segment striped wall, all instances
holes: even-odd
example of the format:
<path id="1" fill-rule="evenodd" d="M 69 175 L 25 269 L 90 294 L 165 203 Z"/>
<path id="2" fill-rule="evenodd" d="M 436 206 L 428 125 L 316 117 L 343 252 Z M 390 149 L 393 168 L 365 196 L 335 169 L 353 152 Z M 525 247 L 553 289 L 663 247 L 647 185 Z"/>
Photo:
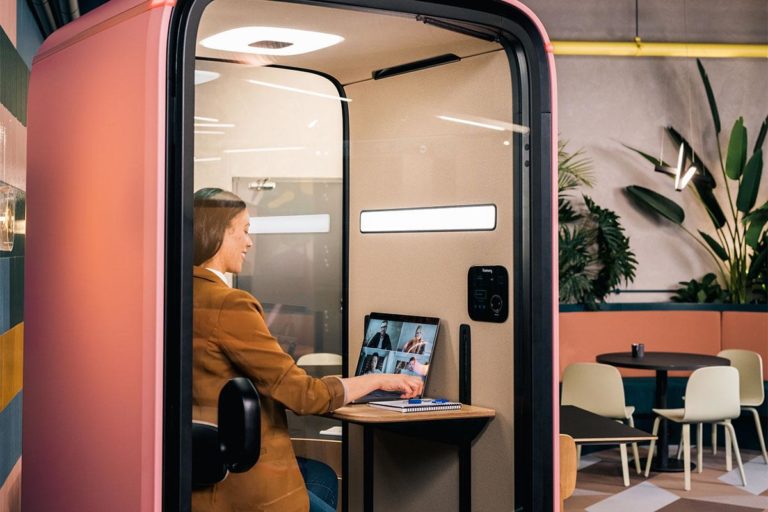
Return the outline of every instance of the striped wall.
<path id="1" fill-rule="evenodd" d="M 17 228 L 12 251 L 0 251 L 0 512 L 20 512 L 21 471 L 22 465 L 23 350 L 24 334 L 23 312 L 26 199 L 26 121 L 28 80 L 32 57 L 42 40 L 25 0 L 1 0 L 0 5 L 0 126 L 5 130 L 5 144 L 0 146 L 0 187 L 9 186 L 15 192 Z"/>

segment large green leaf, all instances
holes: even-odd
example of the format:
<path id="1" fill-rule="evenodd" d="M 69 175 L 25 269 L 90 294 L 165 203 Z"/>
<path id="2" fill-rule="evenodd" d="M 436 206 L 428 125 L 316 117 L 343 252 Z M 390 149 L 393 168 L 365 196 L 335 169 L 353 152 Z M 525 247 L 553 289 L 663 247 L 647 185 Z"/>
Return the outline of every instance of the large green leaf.
<path id="1" fill-rule="evenodd" d="M 729 179 L 737 180 L 740 178 L 746 161 L 747 139 L 747 131 L 743 123 L 743 118 L 739 117 L 735 123 L 731 132 L 727 153 L 725 171 Z"/>
<path id="2" fill-rule="evenodd" d="M 714 124 L 716 134 L 720 134 L 721 128 L 720 119 L 714 95 L 708 76 L 700 60 L 697 58 L 697 66 L 705 88 Z"/>
<path id="3" fill-rule="evenodd" d="M 726 222 L 726 217 L 715 196 L 712 188 L 694 179 L 693 184 L 715 228 L 718 229 L 722 228 Z"/>
<path id="4" fill-rule="evenodd" d="M 763 228 L 765 226 L 766 220 L 761 221 L 763 222 L 754 222 L 750 224 L 745 234 L 745 241 L 749 247 L 756 248 L 758 242 Z"/>
<path id="5" fill-rule="evenodd" d="M 744 224 L 750 222 L 757 218 L 762 218 L 766 215 L 768 215 L 768 200 L 760 206 L 761 207 L 756 208 L 751 212 L 744 216 L 743 220 Z"/>
<path id="6" fill-rule="evenodd" d="M 762 206 L 754 210 L 743 218 L 743 221 L 747 227 L 745 238 L 746 243 L 752 248 L 756 248 L 760 239 L 760 236 L 764 227 L 768 221 L 768 200 Z"/>
<path id="7" fill-rule="evenodd" d="M 768 246 L 765 246 L 759 254 L 753 254 L 752 260 L 750 266 L 749 271 L 747 275 L 747 280 L 750 281 L 754 279 L 760 271 L 765 264 L 767 258 L 768 260 Z"/>
<path id="8" fill-rule="evenodd" d="M 682 224 L 685 218 L 685 214 L 682 208 L 670 199 L 652 190 L 639 186 L 632 185 L 625 188 L 627 192 L 634 200 L 648 211 L 659 215 L 677 224 Z"/>
<path id="9" fill-rule="evenodd" d="M 762 146 L 768 132 L 768 115 L 763 122 L 760 129 L 753 151 L 753 153 L 762 148 Z"/>
<path id="10" fill-rule="evenodd" d="M 751 210 L 755 203 L 760 183 L 763 164 L 762 157 L 762 150 L 757 150 L 750 159 L 744 169 L 743 178 L 739 188 L 736 204 L 737 209 L 742 212 L 747 213 Z"/>
<path id="11" fill-rule="evenodd" d="M 728 261 L 728 255 L 725 249 L 719 243 L 706 233 L 700 230 L 698 230 L 700 235 L 719 258 L 723 261 Z"/>
<path id="12" fill-rule="evenodd" d="M 638 154 L 655 166 L 671 167 L 667 163 L 660 159 L 654 157 L 638 149 L 632 147 L 625 144 L 621 144 L 626 148 Z"/>
<path id="13" fill-rule="evenodd" d="M 711 172 L 698 155 L 699 153 L 694 151 L 692 147 L 684 137 L 671 126 L 669 126 L 665 129 L 678 148 L 683 143 L 687 155 L 692 155 L 692 162 L 700 172 L 695 175 L 693 179 L 694 183 L 698 183 L 711 188 L 716 188 L 716 182 Z"/>

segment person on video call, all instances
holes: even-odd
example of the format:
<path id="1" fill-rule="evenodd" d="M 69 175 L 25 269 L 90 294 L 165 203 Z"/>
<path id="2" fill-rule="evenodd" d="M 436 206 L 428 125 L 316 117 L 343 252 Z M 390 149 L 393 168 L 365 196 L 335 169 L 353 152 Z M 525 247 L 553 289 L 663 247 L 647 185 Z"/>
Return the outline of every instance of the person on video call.
<path id="1" fill-rule="evenodd" d="M 425 366 L 417 362 L 415 357 L 411 357 L 408 361 L 405 366 L 400 372 L 401 374 L 405 375 L 422 377 L 425 375 L 424 370 Z M 419 373 L 419 370 L 422 370 L 422 373 Z"/>
<path id="2" fill-rule="evenodd" d="M 373 353 L 368 359 L 368 360 L 364 374 L 381 374 L 382 372 L 378 367 L 380 357 L 377 353 Z"/>
<path id="3" fill-rule="evenodd" d="M 389 323 L 385 320 L 380 323 L 380 329 L 371 339 L 368 343 L 366 347 L 373 348 L 381 348 L 385 350 L 391 350 L 392 347 L 390 338 L 386 331 Z"/>
<path id="4" fill-rule="evenodd" d="M 192 491 L 192 511 L 272 510 L 323 512 L 335 511 L 337 503 L 337 477 L 333 470 L 318 461 L 296 458 L 287 427 L 286 408 L 301 414 L 324 414 L 377 389 L 398 391 L 404 399 L 420 395 L 423 387 L 422 380 L 411 376 L 375 374 L 343 379 L 338 377 L 313 378 L 295 364 L 294 359 L 284 352 L 265 324 L 262 305 L 249 292 L 229 287 L 224 273 L 240 273 L 246 254 L 253 244 L 248 232 L 249 216 L 245 202 L 234 194 L 213 187 L 196 191 L 194 199 L 193 336 L 193 419 L 216 424 L 219 391 L 233 377 L 245 377 L 251 380 L 261 396 L 261 457 L 251 469 L 243 473 L 231 473 L 220 484 Z"/>
<path id="5" fill-rule="evenodd" d="M 408 353 L 424 354 L 426 347 L 427 343 L 422 337 L 422 326 L 418 325 L 415 330 L 414 337 L 407 342 L 401 351 Z"/>

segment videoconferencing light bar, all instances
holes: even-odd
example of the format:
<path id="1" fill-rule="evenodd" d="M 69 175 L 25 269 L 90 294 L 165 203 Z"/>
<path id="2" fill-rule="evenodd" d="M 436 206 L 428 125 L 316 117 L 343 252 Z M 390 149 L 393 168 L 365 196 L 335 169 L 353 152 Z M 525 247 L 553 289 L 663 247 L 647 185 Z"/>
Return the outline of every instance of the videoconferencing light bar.
<path id="1" fill-rule="evenodd" d="M 378 210 L 362 211 L 360 217 L 360 231 L 364 233 L 412 232 L 478 231 L 490 231 L 496 228 L 496 205 L 471 205 L 464 206 L 430 207 L 406 209 Z"/>

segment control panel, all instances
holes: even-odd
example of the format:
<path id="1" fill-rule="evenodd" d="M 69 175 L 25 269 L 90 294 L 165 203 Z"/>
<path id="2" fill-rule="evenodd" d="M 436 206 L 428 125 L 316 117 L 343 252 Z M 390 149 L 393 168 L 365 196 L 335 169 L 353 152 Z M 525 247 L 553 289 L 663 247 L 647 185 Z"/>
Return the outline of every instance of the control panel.
<path id="1" fill-rule="evenodd" d="M 508 291 L 509 283 L 508 272 L 504 266 L 472 266 L 468 272 L 468 310 L 470 318 L 476 321 L 495 322 L 500 323 L 507 320 L 509 309 Z"/>

